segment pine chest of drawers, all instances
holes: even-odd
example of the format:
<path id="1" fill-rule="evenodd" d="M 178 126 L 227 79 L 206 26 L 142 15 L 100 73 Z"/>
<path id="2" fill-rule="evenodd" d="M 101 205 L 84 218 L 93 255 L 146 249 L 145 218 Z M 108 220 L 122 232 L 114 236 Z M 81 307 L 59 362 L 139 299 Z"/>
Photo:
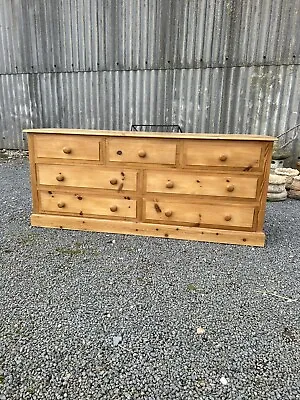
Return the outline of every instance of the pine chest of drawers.
<path id="1" fill-rule="evenodd" d="M 35 226 L 119 233 L 259 246 L 263 246 L 265 239 L 263 228 L 269 172 L 274 138 L 265 136 L 237 135 L 153 133 L 56 129 L 25 130 L 28 134 L 32 187 L 33 209 L 31 224 Z"/>

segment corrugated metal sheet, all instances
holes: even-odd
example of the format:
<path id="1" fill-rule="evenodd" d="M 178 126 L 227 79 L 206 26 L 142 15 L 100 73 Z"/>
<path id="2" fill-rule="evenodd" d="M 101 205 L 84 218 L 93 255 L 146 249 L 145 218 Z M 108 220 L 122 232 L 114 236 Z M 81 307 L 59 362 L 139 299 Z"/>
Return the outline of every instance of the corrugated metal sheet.
<path id="1" fill-rule="evenodd" d="M 300 0 L 130 0 L 0 0 L 0 40 L 3 57 L 0 66 L 0 73 L 60 72 L 75 71 L 161 69 L 177 68 L 178 69 L 246 65 L 292 64 L 300 63 Z"/>
<path id="2" fill-rule="evenodd" d="M 21 129 L 27 127 L 58 127 L 129 130 L 132 124 L 178 124 L 187 132 L 213 132 L 269 134 L 274 135 L 297 123 L 299 119 L 299 104 L 300 68 L 293 66 L 271 67 L 236 67 L 230 68 L 139 71 L 120 71 L 5 75 L 0 76 L 0 129 L 4 137 L 2 146 L 22 148 L 27 145 L 21 141 Z"/>
<path id="3" fill-rule="evenodd" d="M 131 124 L 180 124 L 185 131 L 275 134 L 299 122 L 300 102 L 299 98 L 300 74 L 300 0 L 82 0 L 0 0 L 0 131 L 0 147 L 23 148 L 26 144 L 21 135 L 21 128 L 49 126 L 113 129 L 130 129 Z"/>

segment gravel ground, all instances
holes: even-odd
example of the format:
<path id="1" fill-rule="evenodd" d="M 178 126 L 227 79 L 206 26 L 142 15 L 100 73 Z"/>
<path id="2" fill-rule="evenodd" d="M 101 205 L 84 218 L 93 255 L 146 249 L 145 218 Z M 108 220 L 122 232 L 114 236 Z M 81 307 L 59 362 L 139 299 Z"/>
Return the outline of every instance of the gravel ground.
<path id="1" fill-rule="evenodd" d="M 295 200 L 268 204 L 265 228 L 268 237 L 266 249 L 153 238 L 36 228 L 31 228 L 29 222 L 31 207 L 28 160 L 24 157 L 0 160 L 1 202 L 0 281 L 0 400 L 21 399 L 105 399 L 185 399 L 270 399 L 291 400 L 300 399 L 299 347 L 300 343 L 299 283 L 300 245 L 299 223 L 300 203 Z"/>

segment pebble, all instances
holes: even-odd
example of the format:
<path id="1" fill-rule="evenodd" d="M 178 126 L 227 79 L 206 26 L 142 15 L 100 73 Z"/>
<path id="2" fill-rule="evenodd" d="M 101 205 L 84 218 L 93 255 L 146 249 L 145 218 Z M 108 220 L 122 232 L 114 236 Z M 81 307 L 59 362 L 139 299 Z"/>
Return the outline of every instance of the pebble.
<path id="1" fill-rule="evenodd" d="M 299 377 L 299 302 L 286 300 L 300 298 L 299 286 L 300 242 L 299 228 L 300 202 L 288 200 L 279 204 L 267 204 L 265 230 L 267 238 L 266 248 L 257 248 L 145 237 L 37 228 L 30 227 L 31 199 L 28 162 L 25 158 L 0 159 L 0 227 L 0 261 L 1 265 L 0 284 L 0 400 L 18 400 L 33 399 L 42 400 L 65 399 L 92 400 L 131 399 L 146 400 L 166 399 L 195 400 L 256 399 L 267 400 L 300 398 Z M 68 254 L 57 249 L 70 250 L 79 248 L 83 251 Z M 198 287 L 196 291 L 185 290 L 192 281 Z M 198 327 L 206 331 L 195 335 Z M 276 293 L 283 298 L 273 296 L 267 293 Z M 117 338 L 118 344 L 114 345 L 113 337 Z"/>
<path id="2" fill-rule="evenodd" d="M 226 378 L 225 377 L 221 377 L 220 382 L 224 385 L 228 385 L 228 382 Z"/>
<path id="3" fill-rule="evenodd" d="M 122 337 L 120 336 L 114 336 L 113 339 L 113 345 L 116 346 L 122 341 Z"/>

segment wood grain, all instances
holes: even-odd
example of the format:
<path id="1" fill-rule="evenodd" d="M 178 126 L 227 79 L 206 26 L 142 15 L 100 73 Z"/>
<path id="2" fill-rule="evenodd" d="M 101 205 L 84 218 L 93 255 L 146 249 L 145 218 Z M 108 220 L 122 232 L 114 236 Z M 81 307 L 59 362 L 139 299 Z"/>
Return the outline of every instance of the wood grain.
<path id="1" fill-rule="evenodd" d="M 132 200 L 127 198 L 101 197 L 94 194 L 83 194 L 77 191 L 72 193 L 68 193 L 52 191 L 40 191 L 39 194 L 40 208 L 41 212 L 53 212 L 57 214 L 64 214 L 88 215 L 105 216 L 123 218 L 121 217 L 136 218 L 136 200 Z"/>
<path id="2" fill-rule="evenodd" d="M 54 134 L 59 135 L 80 135 L 89 136 L 91 135 L 96 136 L 119 137 L 150 138 L 164 138 L 168 139 L 172 138 L 179 139 L 196 139 L 203 140 L 211 139 L 224 141 L 224 139 L 236 141 L 236 140 L 245 141 L 252 141 L 252 140 L 265 142 L 266 141 L 276 141 L 277 139 L 271 136 L 257 135 L 251 134 L 247 135 L 243 134 L 223 134 L 201 133 L 188 133 L 158 132 L 151 132 L 124 131 L 102 130 L 69 129 L 65 128 L 44 128 L 40 129 L 24 129 L 23 132 L 26 133 Z"/>
<path id="3" fill-rule="evenodd" d="M 201 142 L 186 140 L 184 143 L 184 164 L 188 166 L 216 166 L 225 169 L 229 167 L 238 167 L 242 168 L 246 171 L 256 170 L 260 168 L 261 154 L 261 146 L 259 142 L 240 142 L 238 141 L 234 142 L 226 139 L 225 138 L 220 146 L 219 142 L 211 140 L 207 140 L 203 143 Z"/>
<path id="4" fill-rule="evenodd" d="M 258 246 L 264 246 L 265 237 L 262 231 L 264 220 L 269 171 L 274 138 L 233 135 L 208 135 L 105 131 L 44 129 L 29 131 L 29 145 L 33 203 L 32 225 L 36 226 L 55 227 L 131 234 Z"/>
<path id="5" fill-rule="evenodd" d="M 257 218 L 257 230 L 262 232 L 264 223 L 265 218 L 266 204 L 269 178 L 271 165 L 272 155 L 273 143 L 266 143 L 263 148 L 264 154 L 264 169 L 263 174 L 261 179 L 260 196 L 260 205 Z"/>
<path id="6" fill-rule="evenodd" d="M 121 163 L 160 164 L 168 164 L 175 165 L 176 161 L 176 141 L 155 139 L 143 139 L 135 138 L 137 139 L 128 138 L 124 139 L 114 138 L 107 138 L 107 156 L 109 161 Z"/>
<path id="7" fill-rule="evenodd" d="M 241 207 L 228 204 L 219 205 L 197 204 L 184 202 L 184 203 L 168 201 L 146 201 L 145 212 L 145 220 L 156 221 L 161 221 L 167 224 L 171 222 L 182 223 L 189 223 L 199 227 L 204 226 L 214 227 L 217 226 L 223 226 L 223 230 L 227 227 L 241 227 L 251 229 L 253 225 L 254 207 L 248 206 Z"/>
<path id="8" fill-rule="evenodd" d="M 159 237 L 174 239 L 181 239 L 230 244 L 246 245 L 253 246 L 264 246 L 265 240 L 265 236 L 263 232 L 246 232 L 222 230 L 202 228 L 185 227 L 125 221 L 121 221 L 103 220 L 91 218 L 84 218 L 64 216 L 60 216 L 37 214 L 31 215 L 31 223 L 33 226 L 42 227 L 66 229 L 91 231 L 112 233 L 136 235 Z"/>
<path id="9" fill-rule="evenodd" d="M 37 181 L 35 163 L 35 156 L 34 139 L 34 135 L 29 133 L 28 138 L 28 147 L 29 153 L 30 173 L 31 188 L 32 196 L 32 201 L 33 211 L 34 213 L 38 212 L 39 204 L 38 205 L 37 185 Z"/>
<path id="10" fill-rule="evenodd" d="M 145 192 L 156 193 L 167 193 L 171 195 L 178 194 L 185 194 L 207 196 L 217 196 L 233 198 L 237 197 L 244 198 L 255 199 L 257 196 L 257 192 L 258 176 L 248 175 L 249 176 L 234 174 L 222 174 L 218 173 L 210 174 L 198 172 L 176 171 L 168 170 L 170 171 L 146 171 L 146 183 Z M 168 187 L 169 182 L 173 182 L 173 187 L 169 188 Z M 227 191 L 231 189 L 233 185 L 233 191 Z"/>
<path id="11" fill-rule="evenodd" d="M 36 158 L 54 158 L 70 160 L 96 160 L 101 161 L 100 159 L 101 151 L 99 150 L 102 146 L 102 139 L 93 136 L 87 137 L 71 135 L 63 135 L 57 136 L 49 134 L 35 135 L 35 152 Z"/>
<path id="12" fill-rule="evenodd" d="M 66 165 L 38 164 L 37 167 L 37 172 L 38 184 L 43 185 L 50 185 L 63 187 L 67 186 L 93 188 L 99 188 L 116 191 L 135 191 L 137 183 L 137 170 L 130 170 L 121 168 L 106 168 L 99 166 L 73 165 Z M 63 180 L 59 181 L 58 182 L 57 177 L 63 177 Z"/>

